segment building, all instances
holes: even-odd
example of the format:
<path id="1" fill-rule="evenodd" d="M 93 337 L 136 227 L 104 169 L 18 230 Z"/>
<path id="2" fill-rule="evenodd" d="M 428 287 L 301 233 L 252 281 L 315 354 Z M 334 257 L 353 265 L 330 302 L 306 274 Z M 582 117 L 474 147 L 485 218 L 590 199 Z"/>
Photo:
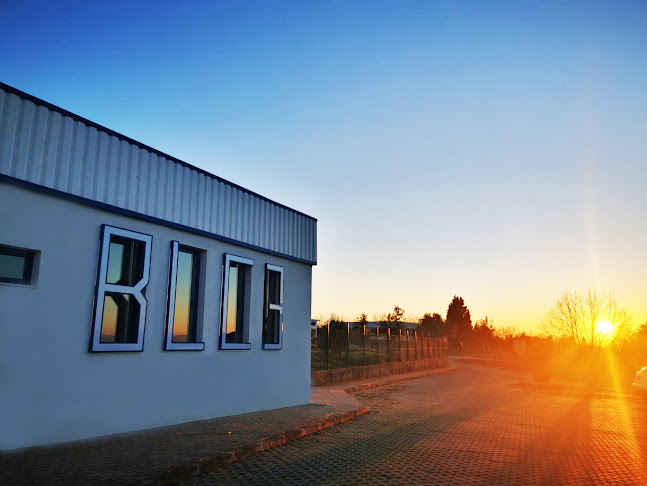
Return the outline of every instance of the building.
<path id="1" fill-rule="evenodd" d="M 351 328 L 361 328 L 364 324 L 367 330 L 374 330 L 378 328 L 384 328 L 388 326 L 389 322 L 385 321 L 372 321 L 362 322 L 356 321 L 358 322 L 349 322 Z M 420 331 L 420 324 L 410 322 L 398 321 L 398 324 L 403 331 L 409 330 L 412 334 L 415 331 Z"/>
<path id="2" fill-rule="evenodd" d="M 101 126 L 6 85 L 0 83 L 0 391 L 0 450 L 61 442 L 307 403 L 310 399 L 310 357 L 309 334 L 312 265 L 316 264 L 316 220 Z"/>
<path id="3" fill-rule="evenodd" d="M 320 319 L 311 319 L 311 337 L 312 337 L 316 338 Z"/>

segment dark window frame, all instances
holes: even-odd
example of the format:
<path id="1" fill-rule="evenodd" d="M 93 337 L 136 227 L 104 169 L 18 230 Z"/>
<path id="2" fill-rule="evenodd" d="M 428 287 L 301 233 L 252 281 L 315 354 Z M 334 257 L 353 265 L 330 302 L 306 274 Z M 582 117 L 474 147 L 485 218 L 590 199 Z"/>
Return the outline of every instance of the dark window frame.
<path id="1" fill-rule="evenodd" d="M 252 270 L 255 261 L 251 259 L 230 254 L 225 254 L 224 258 L 223 277 L 221 309 L 221 321 L 219 345 L 220 350 L 247 350 L 251 349 L 251 345 L 249 341 L 249 319 Z M 237 322 L 240 317 L 240 323 L 236 327 L 236 332 L 240 334 L 240 342 L 227 342 L 227 327 L 229 296 L 229 291 L 230 269 L 232 263 L 242 265 L 245 273 L 242 279 L 238 278 L 237 294 L 239 298 L 237 300 Z"/>
<path id="2" fill-rule="evenodd" d="M 266 264 L 264 294 L 263 327 L 263 350 L 281 350 L 283 342 L 283 317 L 284 275 L 284 268 L 270 263 Z M 277 342 L 268 342 L 268 328 L 270 324 L 270 311 L 279 312 L 279 316 L 278 329 L 274 330 L 278 338 Z M 270 276 L 271 272 L 279 274 L 279 295 L 278 302 L 273 302 L 270 296 Z"/>
<path id="3" fill-rule="evenodd" d="M 180 244 L 177 240 L 171 242 L 169 280 L 167 299 L 167 309 L 164 350 L 169 351 L 200 351 L 204 350 L 204 343 L 198 339 L 201 322 L 199 314 L 200 300 L 202 289 L 200 285 L 201 279 L 201 269 L 204 251 L 199 249 Z M 174 332 L 175 305 L 177 290 L 178 264 L 180 252 L 190 253 L 193 255 L 192 282 L 192 306 L 190 303 L 189 330 L 192 334 L 190 342 L 178 342 L 173 340 Z"/>
<path id="4" fill-rule="evenodd" d="M 152 236 L 134 231 L 103 224 L 101 228 L 100 245 L 95 293 L 89 348 L 89 352 L 143 352 L 144 337 L 147 305 L 147 300 L 145 296 L 145 290 L 149 282 L 150 274 L 150 263 L 152 248 Z M 117 294 L 128 295 L 135 299 L 139 305 L 139 313 L 137 323 L 136 342 L 105 342 L 101 340 L 106 294 Z M 117 283 L 108 283 L 108 272 L 111 236 L 137 241 L 144 243 L 141 274 L 141 279 L 133 285 L 124 285 Z"/>
<path id="5" fill-rule="evenodd" d="M 4 245 L 0 245 L 0 254 L 11 256 L 24 258 L 23 274 L 23 278 L 18 279 L 0 276 L 0 282 L 5 283 L 21 285 L 31 285 L 33 280 L 33 275 L 34 263 L 36 252 L 32 250 Z"/>

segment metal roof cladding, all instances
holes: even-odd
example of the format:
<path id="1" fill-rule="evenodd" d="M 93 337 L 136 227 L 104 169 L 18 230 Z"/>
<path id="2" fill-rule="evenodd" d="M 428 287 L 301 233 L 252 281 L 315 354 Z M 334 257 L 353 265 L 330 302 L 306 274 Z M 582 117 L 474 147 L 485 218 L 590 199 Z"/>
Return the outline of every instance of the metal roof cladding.
<path id="1" fill-rule="evenodd" d="M 287 207 L 164 153 L 0 82 L 0 180 L 21 184 L 85 203 L 278 255 L 309 264 L 316 264 L 316 219 Z"/>

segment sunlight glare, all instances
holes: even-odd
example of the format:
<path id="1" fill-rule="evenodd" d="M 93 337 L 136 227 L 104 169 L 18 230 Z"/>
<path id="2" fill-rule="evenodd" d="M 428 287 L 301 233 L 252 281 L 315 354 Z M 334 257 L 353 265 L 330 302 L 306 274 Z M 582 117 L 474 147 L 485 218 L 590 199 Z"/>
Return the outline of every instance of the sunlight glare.
<path id="1" fill-rule="evenodd" d="M 606 321 L 602 321 L 597 323 L 597 327 L 599 331 L 600 332 L 605 335 L 606 335 L 610 334 L 613 330 L 613 326 L 610 322 Z"/>

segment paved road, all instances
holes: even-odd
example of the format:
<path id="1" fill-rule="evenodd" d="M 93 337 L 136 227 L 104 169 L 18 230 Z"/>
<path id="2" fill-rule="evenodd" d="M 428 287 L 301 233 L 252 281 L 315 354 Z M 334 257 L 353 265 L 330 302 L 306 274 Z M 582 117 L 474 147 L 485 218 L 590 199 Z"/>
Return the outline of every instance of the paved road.
<path id="1" fill-rule="evenodd" d="M 602 484 L 647 485 L 647 403 L 633 397 L 621 397 L 602 390 L 591 394 L 582 389 L 532 386 L 512 386 L 521 379 L 519 374 L 495 369 L 464 365 L 459 370 L 359 392 L 354 395 L 370 407 L 373 412 L 355 420 L 226 467 L 208 476 L 194 478 L 189 484 L 362 484 L 381 485 L 394 484 L 529 485 Z"/>

